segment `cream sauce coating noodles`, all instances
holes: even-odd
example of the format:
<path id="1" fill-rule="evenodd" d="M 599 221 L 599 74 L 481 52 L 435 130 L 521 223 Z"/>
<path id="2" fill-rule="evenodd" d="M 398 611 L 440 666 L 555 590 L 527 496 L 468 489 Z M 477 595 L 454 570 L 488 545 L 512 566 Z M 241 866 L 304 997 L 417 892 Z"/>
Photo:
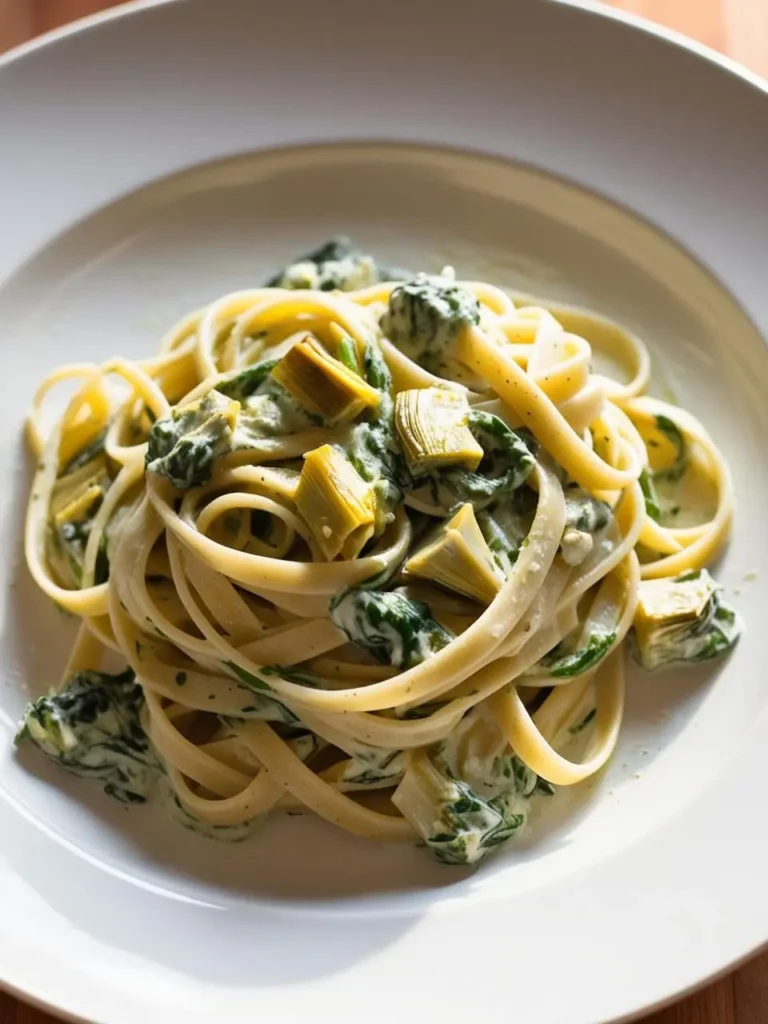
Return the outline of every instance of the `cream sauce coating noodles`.
<path id="1" fill-rule="evenodd" d="M 392 842 L 423 841 L 444 863 L 474 863 L 521 830 L 533 796 L 580 782 L 602 769 L 616 747 L 622 716 L 626 649 L 649 668 L 712 657 L 733 646 L 740 624 L 705 569 L 728 536 L 734 506 L 729 468 L 702 425 L 685 410 L 646 396 L 651 362 L 640 339 L 598 315 L 510 294 L 484 282 L 454 280 L 452 272 L 391 281 L 372 259 L 331 243 L 262 287 L 226 295 L 181 320 L 147 359 L 66 366 L 49 374 L 36 393 L 27 428 L 37 462 L 24 541 L 29 569 L 41 590 L 81 622 L 59 689 L 29 706 L 20 735 L 71 771 L 100 780 L 110 794 L 134 803 L 162 790 L 184 823 L 223 836 L 238 836 L 269 812 L 308 811 L 355 835 Z M 681 481 L 696 476 L 713 499 L 708 519 L 677 528 Z M 43 405 L 58 383 L 75 380 L 78 387 L 55 426 L 44 427 Z M 593 372 L 593 346 L 625 368 L 622 381 Z"/>

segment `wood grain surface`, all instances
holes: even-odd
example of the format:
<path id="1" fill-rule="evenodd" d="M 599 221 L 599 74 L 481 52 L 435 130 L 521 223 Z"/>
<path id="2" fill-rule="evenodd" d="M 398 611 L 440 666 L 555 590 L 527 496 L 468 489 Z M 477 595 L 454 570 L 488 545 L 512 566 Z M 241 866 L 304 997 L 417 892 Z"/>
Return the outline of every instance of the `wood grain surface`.
<path id="1" fill-rule="evenodd" d="M 610 5 L 628 12 L 644 16 L 690 36 L 728 55 L 768 78 L 768 0 L 609 0 Z M 641 1024 L 768 1024 L 768 957 L 766 953 L 710 986 L 674 1005 L 644 1018 Z M 114 0 L 0 0 L 0 52 L 50 29 L 116 4 Z M 49 1024 L 55 1019 L 0 992 L 0 1024 Z"/>

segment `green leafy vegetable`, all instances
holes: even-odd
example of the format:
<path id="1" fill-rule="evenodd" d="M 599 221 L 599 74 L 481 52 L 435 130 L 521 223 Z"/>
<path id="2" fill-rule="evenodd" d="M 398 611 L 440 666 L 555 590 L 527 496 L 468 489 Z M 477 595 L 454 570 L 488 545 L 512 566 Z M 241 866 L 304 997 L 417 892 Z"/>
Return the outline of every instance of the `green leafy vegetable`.
<path id="1" fill-rule="evenodd" d="M 215 460 L 232 449 L 234 424 L 238 407 L 216 391 L 211 391 L 200 400 L 180 409 L 174 409 L 169 417 L 156 421 L 150 432 L 145 460 L 147 471 L 164 476 L 178 489 L 187 489 L 203 485 L 210 479 Z"/>
<path id="2" fill-rule="evenodd" d="M 426 603 L 415 601 L 395 592 L 380 592 L 361 589 L 351 589 L 331 601 L 331 618 L 338 627 L 344 631 L 350 641 L 364 649 L 380 662 L 402 669 L 407 669 L 422 662 L 447 645 L 454 637 L 432 617 L 430 608 Z"/>
<path id="3" fill-rule="evenodd" d="M 522 487 L 509 498 L 476 514 L 477 521 L 496 563 L 507 577 L 518 558 L 521 548 L 530 531 L 534 516 L 536 505 L 536 494 L 527 487 Z"/>
<path id="4" fill-rule="evenodd" d="M 125 803 L 144 802 L 160 771 L 160 765 L 140 721 L 140 715 L 144 701 L 142 690 L 135 682 L 131 670 L 118 675 L 86 670 L 75 675 L 58 694 L 41 697 L 27 707 L 16 743 L 31 742 L 53 761 L 74 774 L 99 781 L 107 794 Z"/>
<path id="5" fill-rule="evenodd" d="M 530 800 L 536 792 L 550 793 L 553 789 L 511 751 L 486 710 L 478 708 L 466 715 L 452 736 L 441 745 L 412 753 L 404 777 L 393 797 L 393 801 L 424 841 L 435 857 L 443 863 L 455 865 L 473 865 L 519 833 L 527 819 Z"/>
<path id="6" fill-rule="evenodd" d="M 580 489 L 569 489 L 565 495 L 566 519 L 566 529 L 570 529 L 595 534 L 606 528 L 612 520 L 612 511 L 609 505 L 605 502 L 595 498 Z"/>
<path id="7" fill-rule="evenodd" d="M 270 376 L 274 361 L 266 361 L 249 368 L 209 392 L 198 401 L 172 411 L 170 416 L 157 421 L 150 431 L 145 462 L 148 471 L 166 477 L 176 487 L 183 490 L 203 485 L 209 481 L 217 459 L 231 451 L 250 448 L 265 438 L 290 434 L 321 421 L 304 411 L 287 391 Z"/>
<path id="8" fill-rule="evenodd" d="M 370 413 L 367 419 L 354 426 L 346 450 L 347 458 L 364 481 L 374 484 L 376 503 L 377 534 L 394 518 L 394 510 L 400 503 L 411 479 L 399 445 L 393 419 L 394 404 L 391 397 L 392 383 L 390 373 L 377 344 L 370 341 L 365 350 L 363 371 L 366 381 L 383 395 L 377 408 Z"/>
<path id="9" fill-rule="evenodd" d="M 247 686 L 256 690 L 271 691 L 272 687 L 260 677 L 242 668 L 232 661 L 227 661 L 223 663 Z"/>
<path id="10" fill-rule="evenodd" d="M 616 630 L 608 631 L 601 628 L 595 630 L 589 637 L 585 646 L 569 653 L 560 653 L 560 645 L 541 660 L 540 665 L 546 669 L 547 674 L 557 678 L 571 678 L 582 674 L 594 668 L 605 656 L 616 642 Z"/>
<path id="11" fill-rule="evenodd" d="M 656 415 L 656 428 L 669 440 L 674 447 L 676 452 L 674 460 L 670 467 L 654 471 L 654 479 L 659 480 L 677 481 L 682 478 L 687 469 L 688 461 L 688 450 L 686 440 L 678 425 L 671 419 L 664 415 Z"/>
<path id="12" fill-rule="evenodd" d="M 457 285 L 451 276 L 419 274 L 415 278 L 395 287 L 391 293 L 387 310 L 381 319 L 381 327 L 384 334 L 410 358 L 424 366 L 436 368 L 447 354 L 447 348 L 465 326 L 479 324 L 481 307 L 475 297 L 467 290 Z"/>
<path id="13" fill-rule="evenodd" d="M 653 474 L 649 469 L 644 468 L 641 473 L 639 478 L 639 482 L 644 499 L 646 512 L 649 517 L 657 523 L 661 521 L 661 509 L 657 492 L 655 487 Z"/>
<path id="14" fill-rule="evenodd" d="M 283 268 L 280 272 L 268 280 L 267 286 L 299 290 L 304 289 L 353 291 L 390 279 L 388 270 L 377 265 L 373 257 L 354 248 L 348 238 L 338 237 L 330 240 L 316 249 Z"/>
<path id="15" fill-rule="evenodd" d="M 573 735 L 577 735 L 589 726 L 595 718 L 596 714 L 596 708 L 592 708 L 586 714 L 583 719 L 569 728 L 569 732 Z"/>
<path id="16" fill-rule="evenodd" d="M 216 386 L 216 390 L 227 397 L 241 402 L 258 391 L 267 379 L 279 360 L 276 359 L 262 361 L 246 368 L 227 380 L 221 382 Z"/>
<path id="17" fill-rule="evenodd" d="M 572 487 L 566 491 L 565 499 L 566 511 L 566 519 L 560 549 L 563 559 L 570 565 L 580 564 L 593 549 L 595 537 L 605 529 L 612 520 L 612 510 L 607 503 L 593 497 L 581 489 Z"/>
<path id="18" fill-rule="evenodd" d="M 341 780 L 356 787 L 378 787 L 395 785 L 402 778 L 406 764 L 406 754 L 400 750 L 391 750 L 366 746 L 357 750 L 344 769 Z"/>
<path id="19" fill-rule="evenodd" d="M 411 492 L 417 500 L 424 502 L 441 514 L 451 515 L 460 504 L 470 502 L 477 512 L 521 487 L 535 467 L 535 458 L 525 440 L 495 415 L 481 410 L 470 410 L 467 425 L 485 453 L 476 471 L 458 468 L 434 469 L 414 480 Z"/>

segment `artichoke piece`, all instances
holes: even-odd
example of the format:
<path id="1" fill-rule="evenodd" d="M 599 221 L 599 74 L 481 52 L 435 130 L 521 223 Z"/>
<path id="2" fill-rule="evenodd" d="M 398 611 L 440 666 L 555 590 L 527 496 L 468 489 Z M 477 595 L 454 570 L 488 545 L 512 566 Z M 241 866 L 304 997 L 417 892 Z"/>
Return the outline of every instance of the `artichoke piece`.
<path id="1" fill-rule="evenodd" d="M 92 508 L 95 502 L 105 494 L 110 484 L 106 456 L 102 453 L 56 479 L 51 497 L 50 511 L 57 525 L 63 522 L 83 518 Z"/>
<path id="2" fill-rule="evenodd" d="M 328 560 L 355 558 L 375 532 L 375 498 L 373 486 L 362 479 L 340 449 L 328 444 L 307 453 L 295 496 L 298 510 L 312 531 L 322 552 Z"/>
<path id="3" fill-rule="evenodd" d="M 379 406 L 380 394 L 344 363 L 330 355 L 317 339 L 309 333 L 305 338 L 295 344 L 272 370 L 272 377 L 295 397 L 301 406 L 310 412 L 320 415 L 329 426 L 352 420 L 365 409 L 371 409 Z"/>
<path id="4" fill-rule="evenodd" d="M 110 486 L 106 456 L 102 453 L 77 466 L 65 475 L 59 477 L 53 489 L 50 505 L 50 527 L 48 557 L 56 575 L 65 586 L 81 585 L 85 550 L 91 530 L 93 520 Z M 101 548 L 96 563 L 96 583 L 104 582 L 108 572 L 105 547 Z"/>
<path id="5" fill-rule="evenodd" d="M 472 470 L 478 467 L 484 455 L 483 449 L 468 427 L 469 406 L 464 395 L 438 388 L 404 390 L 395 397 L 395 423 L 410 470 L 414 473 L 425 473 L 432 469 L 453 465 L 460 465 Z"/>
<path id="6" fill-rule="evenodd" d="M 695 663 L 712 658 L 731 649 L 741 634 L 741 622 L 736 613 L 721 597 L 721 589 L 707 571 L 702 569 L 687 572 L 675 578 L 642 581 L 640 585 L 638 603 L 634 621 L 634 649 L 637 660 L 647 669 L 651 670 L 680 662 Z"/>
<path id="7" fill-rule="evenodd" d="M 486 605 L 490 604 L 498 592 L 505 578 L 498 566 L 476 520 L 473 505 L 465 502 L 449 521 L 440 525 L 435 532 L 405 563 L 405 571 L 416 576 L 431 580 Z"/>

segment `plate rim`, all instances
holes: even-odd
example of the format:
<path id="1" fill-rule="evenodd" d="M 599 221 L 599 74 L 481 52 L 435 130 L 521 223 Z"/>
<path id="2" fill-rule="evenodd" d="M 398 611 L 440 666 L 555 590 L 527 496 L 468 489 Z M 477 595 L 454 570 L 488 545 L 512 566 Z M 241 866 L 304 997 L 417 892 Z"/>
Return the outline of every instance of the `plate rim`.
<path id="1" fill-rule="evenodd" d="M 707 45 L 634 13 L 606 6 L 598 0 L 548 0 L 552 4 L 577 10 L 595 18 L 610 20 L 657 38 L 675 48 L 684 50 L 701 60 L 737 77 L 764 96 L 768 96 L 768 79 Z M 118 6 L 105 9 L 49 31 L 18 45 L 0 56 L 0 69 L 24 59 L 34 53 L 52 47 L 71 36 L 89 33 L 106 23 L 132 17 L 157 7 L 188 4 L 189 0 L 128 0 Z M 695 982 L 641 1008 L 611 1019 L 617 1024 L 634 1021 L 677 1002 L 709 985 L 737 969 L 768 946 L 768 925 L 765 939 L 732 959 L 726 964 Z M 83 1016 L 20 987 L 0 976 L 0 988 L 27 1004 L 66 1020 L 87 1024 L 95 1018 Z M 492 159 L 505 159 L 499 153 L 485 153 Z M 615 202 L 614 197 L 608 197 L 608 202 Z"/>

